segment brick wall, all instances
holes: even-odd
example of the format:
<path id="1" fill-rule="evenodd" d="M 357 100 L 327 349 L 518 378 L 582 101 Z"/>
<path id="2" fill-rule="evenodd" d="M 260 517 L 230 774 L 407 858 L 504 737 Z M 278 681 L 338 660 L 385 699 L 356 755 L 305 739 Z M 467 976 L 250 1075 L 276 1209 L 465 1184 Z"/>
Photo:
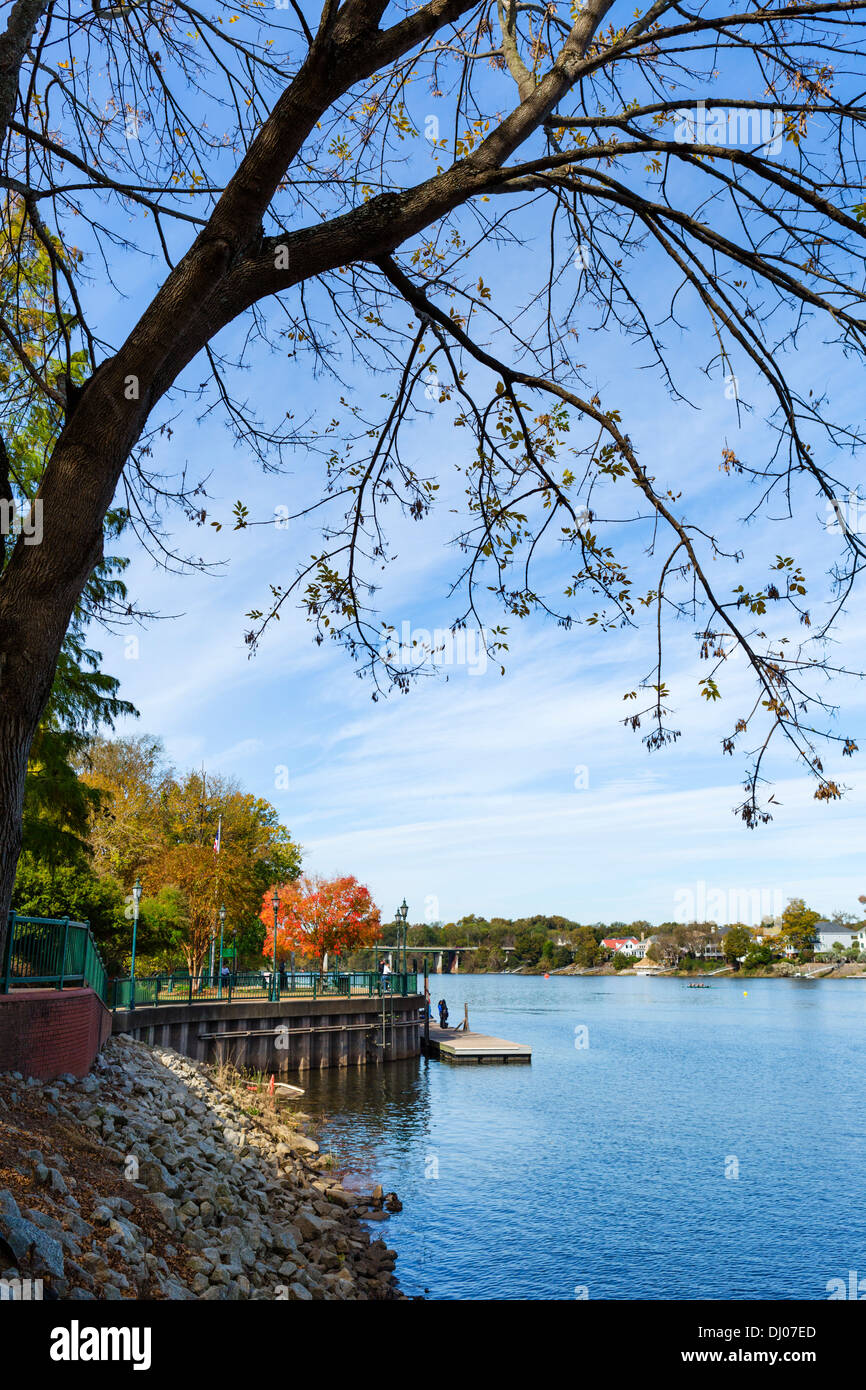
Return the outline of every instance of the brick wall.
<path id="1" fill-rule="evenodd" d="M 25 1075 L 47 1080 L 67 1072 L 81 1077 L 89 1070 L 95 1057 L 111 1034 L 111 1015 L 96 994 L 89 988 L 72 989 L 16 990 L 0 995 L 0 1071 L 18 1071 Z"/>

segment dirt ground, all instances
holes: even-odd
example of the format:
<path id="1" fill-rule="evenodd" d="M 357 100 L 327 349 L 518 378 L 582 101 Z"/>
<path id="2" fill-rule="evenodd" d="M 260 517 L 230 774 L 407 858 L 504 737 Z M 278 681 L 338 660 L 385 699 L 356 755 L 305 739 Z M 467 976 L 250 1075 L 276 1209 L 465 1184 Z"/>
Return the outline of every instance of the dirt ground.
<path id="1" fill-rule="evenodd" d="M 79 1206 L 78 1213 L 87 1224 L 93 1224 L 93 1211 L 107 1197 L 120 1197 L 135 1208 L 133 1220 L 152 1241 L 151 1252 L 164 1258 L 170 1270 L 184 1280 L 192 1277 L 185 1261 L 193 1252 L 172 1243 L 172 1236 L 146 1195 L 124 1178 L 124 1155 L 91 1136 L 87 1129 L 62 1114 L 45 1113 L 43 1086 L 31 1088 L 0 1074 L 0 1188 L 8 1189 L 22 1211 L 30 1207 L 62 1221 L 63 1212 L 71 1210 L 49 1189 L 36 1183 L 32 1164 L 23 1156 L 30 1150 L 39 1150 L 48 1166 L 57 1167 Z M 96 1243 L 100 1261 L 126 1274 L 127 1268 L 119 1253 L 98 1243 L 99 1225 L 94 1237 L 81 1239 L 82 1254 L 92 1250 Z M 155 1283 L 146 1296 L 161 1299 L 165 1296 Z M 130 1288 L 129 1297 L 135 1297 L 135 1288 Z"/>

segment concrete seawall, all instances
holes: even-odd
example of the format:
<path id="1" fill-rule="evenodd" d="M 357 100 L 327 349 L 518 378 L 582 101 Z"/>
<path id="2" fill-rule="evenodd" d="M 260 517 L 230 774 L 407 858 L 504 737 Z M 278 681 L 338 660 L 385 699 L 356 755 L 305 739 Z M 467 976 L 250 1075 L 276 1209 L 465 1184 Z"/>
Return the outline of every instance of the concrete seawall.
<path id="1" fill-rule="evenodd" d="M 280 1075 L 330 1067 L 348 1067 L 418 1056 L 421 1050 L 423 997 L 415 995 L 386 998 L 384 1018 L 381 998 L 286 999 L 277 1003 L 265 1001 L 211 1002 L 140 1007 L 134 1011 L 118 1010 L 113 1016 L 113 1033 L 131 1035 L 145 1042 L 171 1048 L 198 1061 L 230 1062 L 237 1066 Z"/>

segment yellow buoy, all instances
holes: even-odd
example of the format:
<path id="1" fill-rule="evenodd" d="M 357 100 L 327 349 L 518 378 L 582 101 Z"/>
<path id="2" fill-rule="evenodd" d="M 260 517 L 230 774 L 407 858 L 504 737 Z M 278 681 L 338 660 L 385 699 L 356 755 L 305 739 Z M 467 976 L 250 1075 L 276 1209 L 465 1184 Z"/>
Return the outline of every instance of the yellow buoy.
<path id="1" fill-rule="evenodd" d="M 744 997 L 747 997 L 748 993 L 747 991 L 743 991 Z"/>

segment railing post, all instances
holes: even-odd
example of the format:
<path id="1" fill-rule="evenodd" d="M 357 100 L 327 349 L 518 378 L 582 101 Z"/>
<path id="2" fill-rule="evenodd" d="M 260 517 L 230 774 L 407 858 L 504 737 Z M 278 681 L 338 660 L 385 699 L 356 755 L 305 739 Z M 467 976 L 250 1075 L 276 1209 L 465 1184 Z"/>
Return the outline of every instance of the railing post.
<path id="1" fill-rule="evenodd" d="M 12 952 L 17 915 L 14 911 L 10 911 L 8 919 L 8 926 L 3 965 L 3 992 L 8 994 L 11 975 Z"/>
<path id="2" fill-rule="evenodd" d="M 193 990 L 193 978 L 191 973 L 189 976 L 189 1003 L 192 1004 Z"/>
<path id="3" fill-rule="evenodd" d="M 430 1012 L 429 983 L 428 962 L 425 954 L 424 963 L 424 1025 L 425 1055 L 429 1057 L 430 1051 L 430 1036 L 429 1032 Z"/>
<path id="4" fill-rule="evenodd" d="M 63 920 L 64 929 L 64 933 L 60 964 L 60 969 L 59 982 L 57 988 L 62 991 L 64 984 L 67 946 L 68 944 L 69 918 L 67 917 Z"/>

